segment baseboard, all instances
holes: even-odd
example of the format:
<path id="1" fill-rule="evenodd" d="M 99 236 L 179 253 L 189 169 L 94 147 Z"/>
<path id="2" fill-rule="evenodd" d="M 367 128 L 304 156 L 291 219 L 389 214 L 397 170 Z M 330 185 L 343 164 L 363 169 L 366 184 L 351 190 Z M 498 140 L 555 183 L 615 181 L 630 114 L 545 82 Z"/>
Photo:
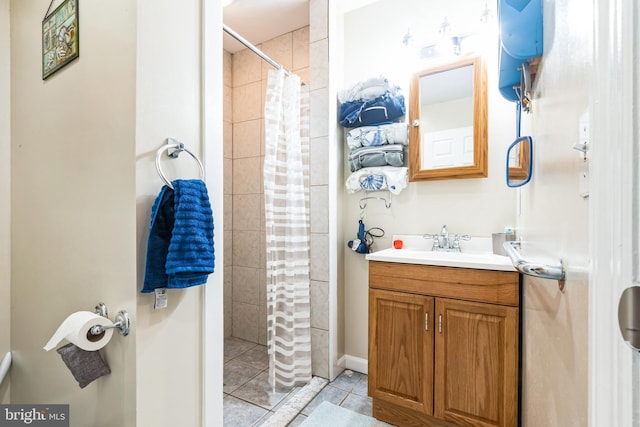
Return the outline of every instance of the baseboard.
<path id="1" fill-rule="evenodd" d="M 348 355 L 344 355 L 343 357 L 345 360 L 345 368 L 348 369 L 365 374 L 368 374 L 368 360 L 366 359 Z"/>

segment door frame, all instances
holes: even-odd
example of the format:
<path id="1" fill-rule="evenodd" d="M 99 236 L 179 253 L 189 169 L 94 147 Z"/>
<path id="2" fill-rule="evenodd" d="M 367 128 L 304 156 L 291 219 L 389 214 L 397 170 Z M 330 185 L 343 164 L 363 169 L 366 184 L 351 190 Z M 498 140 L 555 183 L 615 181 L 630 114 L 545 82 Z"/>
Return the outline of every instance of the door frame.
<path id="1" fill-rule="evenodd" d="M 223 363 L 224 321 L 223 294 L 224 284 L 223 280 L 224 262 L 223 185 L 224 181 L 223 106 L 224 93 L 223 82 L 222 4 L 215 0 L 201 0 L 201 88 L 201 138 L 206 184 L 209 189 L 211 203 L 215 218 L 216 271 L 209 276 L 207 284 L 203 289 L 201 327 L 202 331 L 202 353 L 201 358 L 202 378 L 201 406 L 203 427 L 214 427 L 222 425 L 223 417 Z"/>
<path id="2" fill-rule="evenodd" d="M 632 181 L 638 160 L 632 146 L 637 139 L 632 110 L 637 99 L 637 77 L 639 66 L 635 64 L 633 42 L 639 34 L 636 24 L 639 6 L 627 0 L 594 0 L 594 44 L 591 109 L 590 159 L 591 163 L 590 228 L 590 248 L 592 264 L 589 287 L 589 426 L 612 425 L 631 426 L 633 417 L 631 376 L 633 354 L 620 337 L 617 319 L 618 300 L 623 290 L 632 284 L 632 273 L 634 242 L 633 234 L 637 232 L 637 214 L 633 202 L 635 189 Z"/>

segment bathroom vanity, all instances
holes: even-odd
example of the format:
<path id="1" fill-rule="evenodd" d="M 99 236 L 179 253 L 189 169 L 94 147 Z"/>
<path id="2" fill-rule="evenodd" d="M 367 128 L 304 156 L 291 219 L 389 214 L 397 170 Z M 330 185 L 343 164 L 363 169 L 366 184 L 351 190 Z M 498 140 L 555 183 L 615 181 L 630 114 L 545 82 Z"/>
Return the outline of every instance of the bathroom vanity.
<path id="1" fill-rule="evenodd" d="M 429 261 L 393 261 L 393 256 L 401 251 L 386 250 L 369 256 L 369 394 L 373 399 L 373 415 L 377 418 L 399 426 L 517 426 L 519 415 L 520 280 L 518 274 L 506 260 L 503 265 L 479 264 L 480 268 L 452 266 L 436 257 L 436 265 Z"/>

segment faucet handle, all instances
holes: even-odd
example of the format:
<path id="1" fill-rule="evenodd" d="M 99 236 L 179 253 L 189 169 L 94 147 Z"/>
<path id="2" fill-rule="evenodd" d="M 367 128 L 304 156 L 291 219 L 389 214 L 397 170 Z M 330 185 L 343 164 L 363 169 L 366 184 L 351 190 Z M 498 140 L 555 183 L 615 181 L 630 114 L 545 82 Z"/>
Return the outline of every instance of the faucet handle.
<path id="1" fill-rule="evenodd" d="M 471 236 L 469 235 L 457 235 L 457 233 L 454 237 L 453 245 L 453 249 L 457 249 L 459 252 L 460 248 L 460 240 L 464 240 L 467 241 L 471 239 Z"/>
<path id="2" fill-rule="evenodd" d="M 435 234 L 424 234 L 423 237 L 425 239 L 432 239 L 433 241 L 432 251 L 438 249 L 440 245 L 439 240 L 439 236 Z"/>

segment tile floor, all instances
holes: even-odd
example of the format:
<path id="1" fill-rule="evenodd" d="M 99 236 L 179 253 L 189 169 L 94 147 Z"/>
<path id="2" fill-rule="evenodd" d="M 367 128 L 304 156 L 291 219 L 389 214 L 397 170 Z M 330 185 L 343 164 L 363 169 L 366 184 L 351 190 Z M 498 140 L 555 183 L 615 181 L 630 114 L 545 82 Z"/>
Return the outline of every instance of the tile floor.
<path id="1" fill-rule="evenodd" d="M 224 347 L 224 426 L 243 427 L 259 426 L 299 390 L 295 389 L 288 393 L 273 392 L 268 383 L 268 360 L 266 347 L 232 337 L 225 340 Z M 367 375 L 356 372 L 346 371 L 322 389 L 318 395 L 306 406 L 288 426 L 298 426 L 324 400 L 365 415 L 371 416 L 372 410 L 371 400 L 367 395 Z"/>

